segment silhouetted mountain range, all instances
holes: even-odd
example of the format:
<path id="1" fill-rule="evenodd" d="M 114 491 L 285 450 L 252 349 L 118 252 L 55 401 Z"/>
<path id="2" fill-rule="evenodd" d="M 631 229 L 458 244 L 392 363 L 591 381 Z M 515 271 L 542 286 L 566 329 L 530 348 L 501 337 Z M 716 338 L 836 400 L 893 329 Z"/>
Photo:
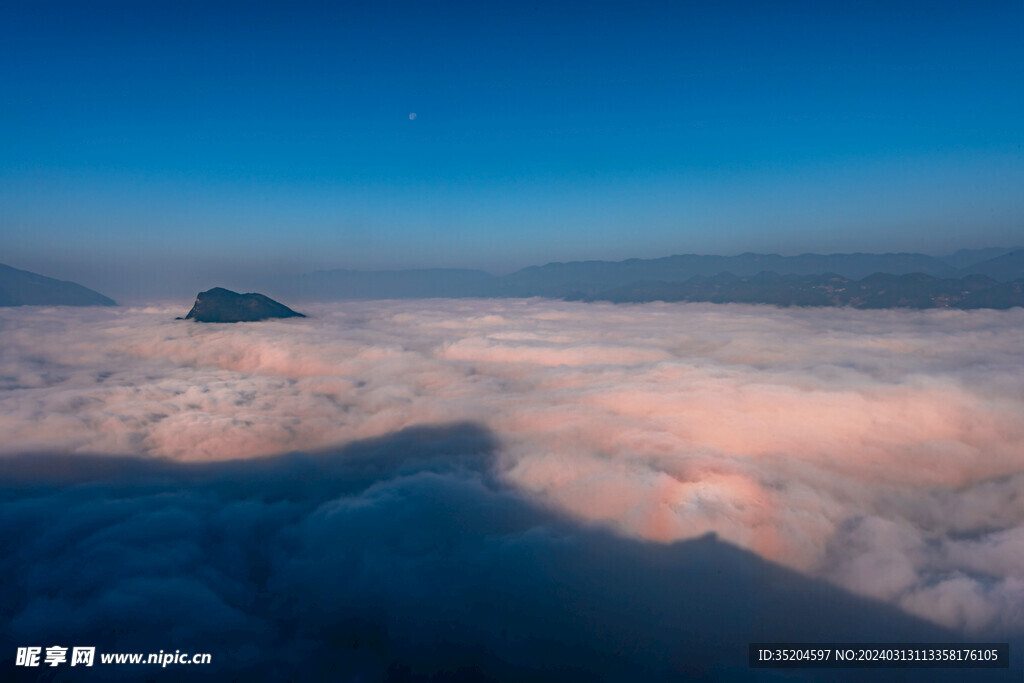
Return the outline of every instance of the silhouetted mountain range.
<path id="1" fill-rule="evenodd" d="M 972 249 L 962 249 L 952 254 L 942 257 L 942 260 L 954 267 L 960 269 L 966 269 L 970 267 L 996 258 L 1020 249 L 1020 247 L 1014 248 L 1008 248 L 992 247 L 994 248 Z"/>
<path id="2" fill-rule="evenodd" d="M 789 275 L 811 275 L 834 273 L 853 279 L 859 279 L 877 272 L 900 274 L 919 272 L 938 277 L 953 277 L 957 269 L 936 258 L 920 254 L 835 254 L 829 255 L 807 254 L 789 257 L 772 254 L 745 253 L 734 257 L 698 255 L 684 255 L 653 259 L 632 259 L 620 262 L 602 262 L 596 261 L 548 264 L 544 266 L 527 268 L 506 277 L 506 282 L 524 295 L 563 296 L 573 291 L 603 290 L 640 281 L 682 282 L 698 276 L 711 276 L 726 273 L 739 277 L 749 277 L 765 271 Z"/>
<path id="3" fill-rule="evenodd" d="M 723 274 L 710 277 L 697 276 L 683 283 L 661 282 L 639 282 L 608 290 L 593 296 L 577 293 L 566 296 L 571 300 L 602 300 L 615 302 L 686 301 L 695 302 L 772 304 L 782 306 L 844 306 L 867 309 L 892 308 L 1007 308 L 1024 305 L 1024 279 L 1004 284 L 979 274 L 955 279 L 939 279 L 920 273 L 897 275 L 878 273 L 859 280 L 851 280 L 835 274 L 804 276 L 763 272 L 755 276 L 745 277 Z"/>
<path id="4" fill-rule="evenodd" d="M 1000 281 L 1010 281 L 1024 278 L 1024 249 L 1018 249 L 1005 254 L 965 268 L 965 273 L 984 275 Z"/>
<path id="5" fill-rule="evenodd" d="M 0 264 L 0 306 L 44 305 L 49 306 L 65 305 L 70 306 L 116 306 L 116 301 L 74 282 L 63 281 Z"/>
<path id="6" fill-rule="evenodd" d="M 871 254 L 803 254 L 798 256 L 746 253 L 736 256 L 680 255 L 654 259 L 631 259 L 623 261 L 585 261 L 531 266 L 502 277 L 477 270 L 435 269 L 395 271 L 320 271 L 278 282 L 273 289 L 283 296 L 322 301 L 352 298 L 506 297 L 540 297 L 634 301 L 658 299 L 772 302 L 779 300 L 808 305 L 850 305 L 878 307 L 886 300 L 915 302 L 890 305 L 979 307 L 974 303 L 987 300 L 997 307 L 1014 307 L 1013 288 L 990 287 L 987 279 L 1004 284 L 1024 277 L 1024 249 L 993 248 L 959 251 L 945 258 L 913 253 Z M 860 282 L 876 273 L 896 277 L 920 274 L 928 280 L 901 280 L 899 284 L 875 288 L 870 282 L 858 286 L 859 296 L 824 295 L 814 279 L 837 277 L 849 283 Z M 783 284 L 775 281 L 769 274 L 786 278 Z M 702 277 L 685 288 L 677 286 Z M 984 280 L 970 279 L 979 274 Z M 717 287 L 713 294 L 707 287 Z"/>

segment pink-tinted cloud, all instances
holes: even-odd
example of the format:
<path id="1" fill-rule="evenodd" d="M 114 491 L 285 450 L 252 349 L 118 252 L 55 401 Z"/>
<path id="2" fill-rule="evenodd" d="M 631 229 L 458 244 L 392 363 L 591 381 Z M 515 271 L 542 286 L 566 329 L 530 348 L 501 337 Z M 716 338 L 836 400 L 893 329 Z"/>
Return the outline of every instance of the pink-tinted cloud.
<path id="1" fill-rule="evenodd" d="M 313 307 L 307 319 L 218 326 L 171 320 L 178 309 L 70 310 L 0 310 L 0 450 L 143 454 L 186 460 L 225 460 L 328 447 L 422 423 L 468 420 L 486 425 L 501 438 L 503 476 L 547 506 L 660 543 L 712 532 L 772 559 L 957 628 L 1024 627 L 1024 543 L 1024 352 L 1024 311 L 873 311 L 667 304 L 620 306 L 527 300 L 432 300 L 346 303 Z"/>

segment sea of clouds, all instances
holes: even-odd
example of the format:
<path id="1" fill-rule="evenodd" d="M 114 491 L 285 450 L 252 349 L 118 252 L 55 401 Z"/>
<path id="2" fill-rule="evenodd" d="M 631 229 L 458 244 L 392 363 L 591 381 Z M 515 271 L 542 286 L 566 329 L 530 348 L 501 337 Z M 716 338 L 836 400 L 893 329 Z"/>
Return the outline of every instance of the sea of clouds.
<path id="1" fill-rule="evenodd" d="M 303 308 L 310 318 L 234 325 L 206 325 L 173 319 L 183 306 L 109 309 L 0 308 L 0 453 L 12 458 L 138 456 L 209 465 L 295 452 L 325 453 L 362 440 L 387 437 L 419 425 L 472 424 L 494 442 L 487 470 L 507 495 L 598 532 L 656 547 L 709 534 L 804 575 L 883 602 L 962 635 L 1004 637 L 1024 632 L 1024 311 L 866 311 L 699 304 L 610 305 L 531 300 L 352 301 Z M 25 512 L 21 493 L 0 505 L 5 521 Z M 309 514 L 330 516 L 330 505 L 343 505 L 326 493 Z M 21 562 L 45 562 L 45 547 Z M 30 599 L 17 617 L 31 624 Z"/>

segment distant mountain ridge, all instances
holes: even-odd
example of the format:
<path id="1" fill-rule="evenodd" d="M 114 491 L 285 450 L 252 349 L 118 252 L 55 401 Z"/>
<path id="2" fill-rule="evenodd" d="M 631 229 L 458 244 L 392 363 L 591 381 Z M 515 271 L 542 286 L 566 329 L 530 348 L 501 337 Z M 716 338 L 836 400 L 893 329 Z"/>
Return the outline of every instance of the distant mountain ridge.
<path id="1" fill-rule="evenodd" d="M 991 248 L 976 250 L 962 250 L 943 258 L 916 253 L 853 254 L 803 254 L 796 256 L 749 253 L 732 256 L 685 254 L 652 259 L 630 259 L 622 261 L 598 261 L 556 262 L 528 267 L 504 276 L 497 276 L 479 270 L 438 269 L 376 271 L 337 270 L 317 272 L 281 280 L 273 288 L 278 294 L 306 300 L 328 301 L 342 299 L 407 298 L 511 297 L 592 298 L 615 289 L 639 283 L 682 283 L 697 277 L 713 277 L 724 273 L 744 279 L 766 272 L 787 276 L 808 276 L 834 274 L 855 282 L 879 272 L 897 276 L 919 273 L 941 280 L 955 280 L 971 275 L 983 275 L 999 282 L 1008 282 L 1024 277 L 1024 249 Z"/>
<path id="2" fill-rule="evenodd" d="M 680 255 L 654 259 L 634 259 L 618 262 L 592 261 L 548 264 L 543 266 L 526 268 L 505 277 L 505 282 L 522 295 L 563 297 L 572 292 L 596 293 L 613 287 L 641 281 L 683 282 L 697 276 L 713 276 L 726 273 L 739 277 L 748 277 L 763 272 L 773 272 L 785 275 L 811 275 L 834 273 L 850 279 L 859 279 L 877 272 L 904 274 L 916 272 L 943 278 L 956 276 L 957 270 L 940 259 L 922 254 L 805 254 L 787 257 L 774 254 L 758 254 L 750 252 L 731 257 L 704 255 Z"/>
<path id="3" fill-rule="evenodd" d="M 1024 278 L 1024 248 L 1014 250 L 994 258 L 970 266 L 964 269 L 965 274 L 980 274 L 1001 281 L 1009 281 Z"/>
<path id="4" fill-rule="evenodd" d="M 55 306 L 117 306 L 115 301 L 95 291 L 73 282 L 59 280 L 0 264 L 0 306 L 4 307 L 34 305 Z"/>
<path id="5" fill-rule="evenodd" d="M 1023 247 L 1002 248 L 1004 247 L 990 247 L 992 248 L 972 249 L 961 249 L 954 253 L 941 257 L 943 261 L 954 267 L 962 270 L 970 267 L 999 257 L 1012 252 L 1021 250 Z"/>
<path id="6" fill-rule="evenodd" d="M 698 276 L 684 282 L 640 282 L 608 290 L 594 296 L 576 293 L 566 296 L 568 300 L 627 302 L 639 303 L 656 301 L 770 304 L 780 306 L 842 306 L 863 309 L 906 308 L 1004 309 L 1024 305 L 1024 279 L 1003 283 L 981 275 L 972 275 L 962 278 L 942 279 L 919 273 L 899 275 L 877 273 L 858 280 L 851 280 L 835 274 L 803 276 L 763 272 L 754 276 L 740 277 L 725 273 L 710 277 Z"/>

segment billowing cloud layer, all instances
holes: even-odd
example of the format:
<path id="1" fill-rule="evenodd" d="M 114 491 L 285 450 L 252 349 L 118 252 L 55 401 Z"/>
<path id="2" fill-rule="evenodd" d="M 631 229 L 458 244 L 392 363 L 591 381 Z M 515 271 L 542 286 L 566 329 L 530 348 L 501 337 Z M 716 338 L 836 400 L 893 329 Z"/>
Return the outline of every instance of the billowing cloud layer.
<path id="1" fill-rule="evenodd" d="M 349 302 L 309 309 L 309 319 L 209 327 L 172 319 L 179 309 L 0 310 L 0 449 L 6 453 L 44 452 L 138 454 L 205 462 L 325 448 L 422 424 L 469 420 L 495 433 L 501 481 L 555 511 L 612 528 L 627 537 L 666 542 L 713 533 L 769 559 L 970 634 L 1006 634 L 1024 629 L 1024 311 L 863 311 L 700 305 L 619 306 L 523 300 L 451 301 Z"/>

